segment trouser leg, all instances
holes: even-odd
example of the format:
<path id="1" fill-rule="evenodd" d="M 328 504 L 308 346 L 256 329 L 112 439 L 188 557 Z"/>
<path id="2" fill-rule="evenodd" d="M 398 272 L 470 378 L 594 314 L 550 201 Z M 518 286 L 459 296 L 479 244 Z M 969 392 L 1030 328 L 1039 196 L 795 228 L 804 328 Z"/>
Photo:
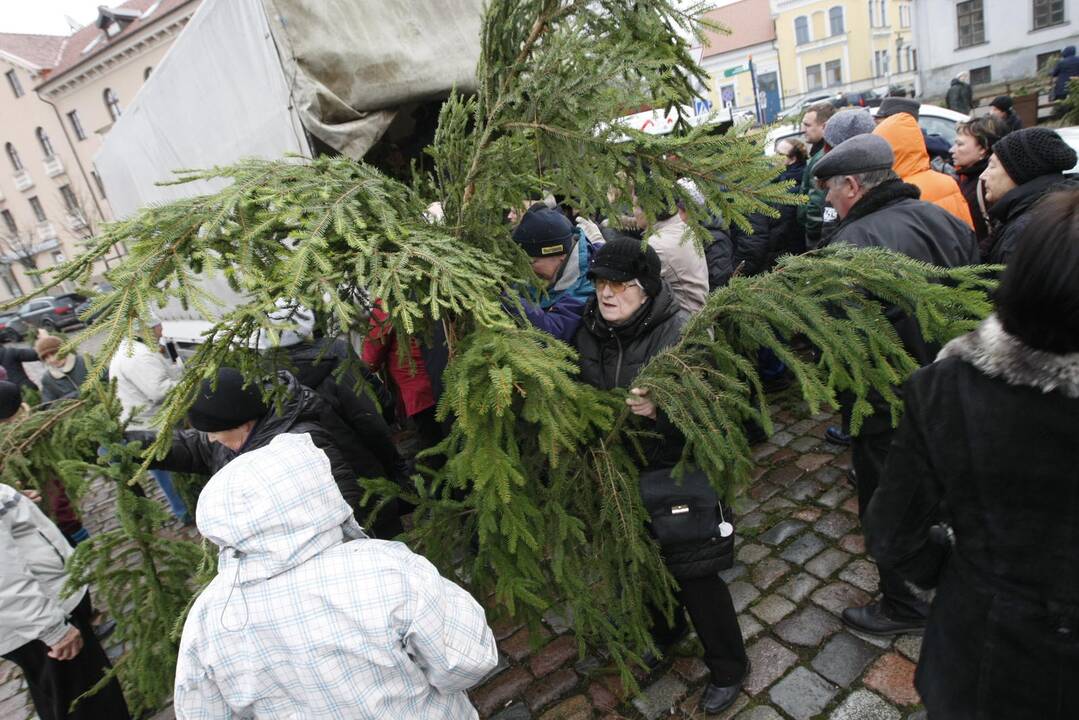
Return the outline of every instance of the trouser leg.
<path id="1" fill-rule="evenodd" d="M 677 597 L 685 607 L 704 649 L 704 661 L 711 672 L 711 680 L 714 684 L 725 687 L 740 683 L 744 678 L 747 668 L 747 657 L 741 630 L 730 593 L 725 582 L 715 574 L 704 577 L 678 581 L 681 587 Z"/>
<path id="2" fill-rule="evenodd" d="M 48 658 L 49 647 L 37 639 L 3 656 L 22 668 L 40 720 L 131 720 L 118 682 L 114 678 L 95 694 L 80 701 L 71 712 L 67 711 L 73 701 L 96 684 L 111 666 L 93 631 L 90 620 L 91 607 L 88 594 L 72 613 L 70 621 L 82 634 L 83 648 L 73 659 L 64 661 Z"/>
<path id="3" fill-rule="evenodd" d="M 893 433 L 889 432 L 854 437 L 852 443 L 852 461 L 857 480 L 859 515 L 863 522 L 867 507 L 882 477 Z M 896 620 L 911 620 L 924 619 L 928 614 L 928 604 L 917 596 L 894 570 L 878 566 L 883 607 L 887 616 Z"/>
<path id="4" fill-rule="evenodd" d="M 172 481 L 171 475 L 168 471 L 162 470 L 152 469 L 148 472 L 155 480 L 162 490 L 170 507 L 172 514 L 178 519 L 185 520 L 189 519 L 188 510 L 184 502 L 175 488 Z"/>

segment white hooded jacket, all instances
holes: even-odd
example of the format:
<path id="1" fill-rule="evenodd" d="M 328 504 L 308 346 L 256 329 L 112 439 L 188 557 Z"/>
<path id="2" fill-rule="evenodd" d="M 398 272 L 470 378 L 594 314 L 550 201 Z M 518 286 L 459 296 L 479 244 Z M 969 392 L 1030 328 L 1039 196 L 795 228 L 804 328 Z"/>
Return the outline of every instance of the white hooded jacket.
<path id="1" fill-rule="evenodd" d="M 67 579 L 65 563 L 74 551 L 60 531 L 33 502 L 8 485 L 0 484 L 0 552 L 4 553 L 0 566 L 0 653 L 7 653 L 37 639 L 50 646 L 60 642 L 72 626 L 66 621 L 69 615 L 86 594 L 86 586 L 61 600 L 60 591 Z"/>
<path id="2" fill-rule="evenodd" d="M 481 680 L 497 663 L 497 649 L 482 608 L 460 587 L 442 578 L 429 562 L 400 543 L 368 539 L 361 532 L 334 482 L 327 459 L 306 434 L 283 434 L 264 447 L 239 456 L 214 475 L 201 494 L 196 515 L 200 532 L 220 547 L 218 575 L 197 599 L 184 626 L 175 685 L 175 710 L 179 720 L 234 718 L 342 718 L 459 720 L 478 717 L 464 691 Z"/>

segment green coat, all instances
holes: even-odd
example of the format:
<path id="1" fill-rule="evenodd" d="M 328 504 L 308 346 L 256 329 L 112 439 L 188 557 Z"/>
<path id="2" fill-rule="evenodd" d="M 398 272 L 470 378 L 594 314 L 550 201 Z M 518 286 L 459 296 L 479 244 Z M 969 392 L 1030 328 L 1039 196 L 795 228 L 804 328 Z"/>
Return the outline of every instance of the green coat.
<path id="1" fill-rule="evenodd" d="M 823 210 L 825 203 L 826 192 L 818 188 L 813 173 L 815 166 L 824 154 L 823 148 L 810 158 L 804 171 L 801 185 L 800 192 L 808 196 L 808 202 L 798 208 L 797 218 L 799 223 L 805 231 L 807 248 L 815 247 L 820 242 L 823 223 Z"/>

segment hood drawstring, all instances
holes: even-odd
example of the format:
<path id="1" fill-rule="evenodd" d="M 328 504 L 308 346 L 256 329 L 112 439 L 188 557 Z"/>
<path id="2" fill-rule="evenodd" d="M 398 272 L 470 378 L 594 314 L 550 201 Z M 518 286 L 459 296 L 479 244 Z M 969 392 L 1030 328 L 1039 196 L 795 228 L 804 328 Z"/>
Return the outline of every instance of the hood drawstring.
<path id="1" fill-rule="evenodd" d="M 240 598 L 243 602 L 243 621 L 239 627 L 233 628 L 228 627 L 225 621 L 225 614 L 232 597 L 233 593 L 239 585 L 238 578 L 240 567 L 240 561 L 245 554 L 241 551 L 233 549 L 233 558 L 237 561 L 234 579 L 230 588 L 229 594 L 222 608 L 220 619 L 221 626 L 228 632 L 236 632 L 241 631 L 246 628 L 249 620 L 249 612 L 247 602 L 241 586 L 240 590 Z"/>

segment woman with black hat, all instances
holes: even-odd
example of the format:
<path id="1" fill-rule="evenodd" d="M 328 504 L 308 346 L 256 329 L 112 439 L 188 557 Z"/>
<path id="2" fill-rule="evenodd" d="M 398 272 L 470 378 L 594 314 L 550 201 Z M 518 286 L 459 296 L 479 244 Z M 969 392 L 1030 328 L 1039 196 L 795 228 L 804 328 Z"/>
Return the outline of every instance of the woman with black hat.
<path id="1" fill-rule="evenodd" d="M 638 372 L 653 356 L 676 343 L 690 314 L 680 307 L 660 273 L 660 260 L 654 249 L 630 238 L 618 238 L 600 248 L 588 273 L 597 290 L 585 306 L 582 324 L 576 335 L 583 381 L 602 389 L 630 388 L 627 403 L 633 413 L 662 438 L 643 443 L 647 461 L 641 472 L 642 498 L 650 512 L 663 501 L 654 490 L 671 485 L 671 470 L 680 458 L 685 439 L 642 389 L 632 386 Z M 682 605 L 677 611 L 673 628 L 656 611 L 652 635 L 661 651 L 671 648 L 688 630 L 683 610 L 687 611 L 704 649 L 704 660 L 711 673 L 710 683 L 700 698 L 700 708 L 709 714 L 719 712 L 735 701 L 748 670 L 748 660 L 729 589 L 718 574 L 733 563 L 733 530 L 706 481 L 697 473 L 687 473 L 682 479 L 682 489 L 692 488 L 711 498 L 709 510 L 715 513 L 719 522 L 710 525 L 708 536 L 670 541 L 653 521 L 653 534 L 661 544 L 665 563 L 680 586 L 677 598 Z"/>
<path id="2" fill-rule="evenodd" d="M 1038 127 L 1010 133 L 995 144 L 991 158 L 981 178 L 984 189 L 984 197 L 989 209 L 990 241 L 989 262 L 1005 264 L 1017 250 L 1020 237 L 1032 218 L 1031 212 L 1036 202 L 1051 192 L 1076 186 L 1074 181 L 1063 175 L 1077 165 L 1077 154 L 1054 130 Z"/>

